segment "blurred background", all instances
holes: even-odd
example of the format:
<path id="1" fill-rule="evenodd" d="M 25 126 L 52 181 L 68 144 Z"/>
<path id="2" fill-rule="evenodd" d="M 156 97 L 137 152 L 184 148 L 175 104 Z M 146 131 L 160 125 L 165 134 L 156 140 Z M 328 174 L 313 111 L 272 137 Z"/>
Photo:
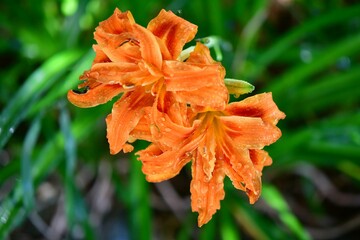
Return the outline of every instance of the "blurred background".
<path id="1" fill-rule="evenodd" d="M 0 239 L 241 239 L 359 239 L 360 230 L 360 2 L 353 0 L 175 0 L 171 1 L 123 0 L 56 0 L 18 1 L 2 0 L 0 6 Z M 105 116 L 111 111 L 112 102 L 90 109 L 80 109 L 73 106 L 66 100 L 66 92 L 77 87 L 79 75 L 90 66 L 94 56 L 92 49 L 94 28 L 111 15 L 116 7 L 123 11 L 130 10 L 138 23 L 144 26 L 163 8 L 169 10 L 199 26 L 198 38 L 217 35 L 227 77 L 246 80 L 256 86 L 255 91 L 247 96 L 268 91 L 272 92 L 275 101 L 288 118 L 278 123 L 284 134 L 279 141 L 266 149 L 273 158 L 273 165 L 264 169 L 262 198 L 254 205 L 250 205 L 244 192 L 234 189 L 227 178 L 225 182 L 226 194 L 220 209 L 210 222 L 201 228 L 197 228 L 197 214 L 191 212 L 189 187 L 191 178 L 190 169 L 186 168 L 172 180 L 156 184 L 146 182 L 139 161 L 131 154 L 110 156 L 106 136 Z M 134 147 L 141 149 L 147 144 L 139 141 Z"/>

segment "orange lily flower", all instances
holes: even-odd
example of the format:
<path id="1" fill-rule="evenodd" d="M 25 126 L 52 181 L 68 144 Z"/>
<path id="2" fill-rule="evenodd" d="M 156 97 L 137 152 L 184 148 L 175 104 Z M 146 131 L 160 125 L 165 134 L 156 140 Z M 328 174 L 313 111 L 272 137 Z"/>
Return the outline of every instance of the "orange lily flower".
<path id="1" fill-rule="evenodd" d="M 197 31 L 197 26 L 190 23 L 170 12 L 162 10 L 157 17 L 152 20 L 146 28 L 136 24 L 130 12 L 122 12 L 116 9 L 113 15 L 108 19 L 100 23 L 94 34 L 97 43 L 94 47 L 96 55 L 90 70 L 84 72 L 80 79 L 85 81 L 77 87 L 86 89 L 84 93 L 68 91 L 68 99 L 75 105 L 81 107 L 91 107 L 105 103 L 122 93 L 121 97 L 114 105 L 111 114 L 106 118 L 108 139 L 111 153 L 115 154 L 122 150 L 126 152 L 132 151 L 132 146 L 127 143 L 133 140 L 130 135 L 132 131 L 137 132 L 137 138 L 148 139 L 148 133 L 143 136 L 134 128 L 138 125 L 144 126 L 142 118 L 145 113 L 145 108 L 153 105 L 155 95 L 159 93 L 160 89 L 173 93 L 176 101 L 190 104 L 194 107 L 205 109 L 209 105 L 213 108 L 224 108 L 228 95 L 222 91 L 224 87 L 223 82 L 224 69 L 220 64 L 213 61 L 207 64 L 201 62 L 191 61 L 182 62 L 178 60 L 184 44 L 193 39 Z M 212 97 L 212 92 L 223 92 L 221 96 L 217 98 Z M 199 44 L 195 53 L 208 48 Z M 212 91 L 207 94 L 200 94 L 206 87 Z M 197 101 L 201 95 L 203 101 Z M 165 84 L 166 88 L 161 87 Z"/>
<path id="2" fill-rule="evenodd" d="M 85 91 L 68 91 L 68 99 L 75 105 L 81 107 L 91 107 L 105 103 L 122 94 L 114 104 L 111 112 L 106 119 L 108 140 L 110 147 L 110 153 L 115 154 L 122 150 L 128 152 L 134 150 L 130 143 L 139 138 L 151 142 L 150 147 L 138 152 L 139 158 L 143 164 L 143 171 L 148 181 L 157 182 L 176 176 L 187 162 L 192 161 L 191 203 L 193 211 L 199 212 L 198 225 L 200 226 L 208 222 L 220 206 L 220 202 L 224 197 L 223 181 L 226 175 L 231 179 L 235 188 L 245 191 L 249 197 L 250 203 L 254 203 L 260 196 L 261 188 L 261 176 L 263 167 L 271 164 L 272 160 L 263 148 L 274 142 L 281 136 L 281 132 L 276 126 L 277 122 L 285 117 L 273 101 L 271 93 L 259 94 L 241 101 L 228 104 L 230 94 L 242 94 L 242 90 L 237 87 L 243 83 L 231 80 L 224 84 L 225 71 L 221 64 L 213 60 L 207 47 L 198 42 L 190 53 L 182 54 L 184 45 L 195 37 L 197 26 L 190 23 L 168 11 L 162 10 L 157 17 L 150 21 L 146 29 L 136 23 L 130 12 L 122 12 L 117 9 L 111 17 L 100 23 L 94 34 L 97 44 L 93 46 L 96 55 L 91 68 L 79 78 L 84 81 L 77 87 Z"/>
<path id="3" fill-rule="evenodd" d="M 223 111 L 211 111 L 196 113 L 190 126 L 181 125 L 171 120 L 167 114 L 162 112 L 153 113 L 158 115 L 165 121 L 156 123 L 157 132 L 163 133 L 146 149 L 138 152 L 139 158 L 143 164 L 143 170 L 148 181 L 157 182 L 165 180 L 177 175 L 185 164 L 192 160 L 191 204 L 193 211 L 199 212 L 198 225 L 201 226 L 209 221 L 220 206 L 220 202 L 224 197 L 223 181 L 226 174 L 230 178 L 235 188 L 242 190 L 246 192 L 252 205 L 259 198 L 261 190 L 261 176 L 263 167 L 271 164 L 272 160 L 265 150 L 261 150 L 266 146 L 276 141 L 281 135 L 281 131 L 276 126 L 277 122 L 285 117 L 284 113 L 279 110 L 273 100 L 270 92 L 253 96 L 241 101 L 228 104 Z M 181 118 L 180 113 L 176 117 Z"/>

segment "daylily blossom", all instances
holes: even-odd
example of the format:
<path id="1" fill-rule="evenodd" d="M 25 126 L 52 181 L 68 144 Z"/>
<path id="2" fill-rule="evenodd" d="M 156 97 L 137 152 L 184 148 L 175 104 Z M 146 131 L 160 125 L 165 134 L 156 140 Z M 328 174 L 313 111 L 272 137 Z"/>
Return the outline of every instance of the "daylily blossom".
<path id="1" fill-rule="evenodd" d="M 115 102 L 111 112 L 106 119 L 108 140 L 111 154 L 115 154 L 121 151 L 128 152 L 133 150 L 132 142 L 138 139 L 149 141 L 151 145 L 137 153 L 143 165 L 142 170 L 149 182 L 160 182 L 176 176 L 185 165 L 191 161 L 192 177 L 190 188 L 192 210 L 199 213 L 198 223 L 199 227 L 208 222 L 220 207 L 220 202 L 225 196 L 223 182 L 226 175 L 230 178 L 235 188 L 246 192 L 252 204 L 260 197 L 262 168 L 272 163 L 272 159 L 263 148 L 275 142 L 281 135 L 281 130 L 275 126 L 285 116 L 273 102 L 271 93 L 259 94 L 237 102 L 229 103 L 229 94 L 239 95 L 253 91 L 253 86 L 245 82 L 232 79 L 225 79 L 225 69 L 211 57 L 209 48 L 198 41 L 195 46 L 184 50 L 184 45 L 193 39 L 197 31 L 197 26 L 177 16 L 170 11 L 162 10 L 157 17 L 150 21 L 146 29 L 136 23 L 130 12 L 121 12 L 118 8 L 110 18 L 100 23 L 94 34 L 97 44 L 93 47 L 96 53 L 92 66 L 79 78 L 84 81 L 78 86 L 79 91 L 68 91 L 68 98 L 73 104 L 82 107 L 91 107 L 108 102 L 114 98 L 120 96 Z"/>
<path id="2" fill-rule="evenodd" d="M 163 91 L 173 92 L 176 96 L 176 101 L 187 103 L 191 103 L 193 107 L 205 108 L 209 105 L 214 108 L 223 108 L 228 97 L 223 83 L 224 71 L 223 67 L 214 61 L 208 64 L 194 61 L 190 62 L 178 61 L 183 45 L 193 39 L 197 30 L 197 26 L 190 23 L 170 12 L 162 10 L 158 16 L 151 21 L 146 28 L 136 24 L 130 12 L 122 12 L 116 9 L 113 15 L 108 19 L 100 23 L 94 34 L 97 43 L 94 47 L 96 55 L 90 70 L 84 72 L 80 79 L 85 81 L 78 86 L 86 91 L 82 93 L 68 91 L 68 98 L 73 104 L 82 107 L 91 107 L 105 103 L 122 93 L 122 97 L 113 105 L 112 113 L 106 118 L 107 128 L 107 136 L 110 146 L 111 153 L 115 154 L 122 150 L 126 152 L 131 151 L 132 147 L 127 143 L 131 132 L 144 114 L 144 108 L 153 104 L 155 94 L 159 91 L 158 87 L 163 83 L 167 85 Z M 214 100 L 212 94 L 217 92 L 219 86 L 224 91 Z M 202 51 L 206 47 L 199 44 L 195 52 Z M 205 87 L 211 92 L 204 94 Z M 196 101 L 201 97 L 203 101 Z"/>
<path id="3" fill-rule="evenodd" d="M 143 170 L 148 181 L 157 182 L 166 180 L 178 174 L 185 164 L 192 160 L 192 176 L 191 189 L 192 209 L 199 212 L 198 225 L 202 225 L 209 221 L 216 210 L 220 208 L 220 200 L 224 199 L 223 181 L 226 174 L 236 188 L 245 191 L 249 197 L 250 203 L 254 203 L 259 198 L 261 190 L 261 174 L 263 167 L 273 163 L 270 157 L 262 148 L 276 141 L 281 135 L 281 131 L 275 126 L 279 119 L 283 119 L 285 115 L 277 107 L 273 101 L 271 93 L 264 93 L 247 98 L 242 101 L 231 103 L 222 111 L 209 111 L 195 114 L 191 126 L 183 126 L 170 120 L 166 113 L 156 112 L 165 121 L 156 123 L 156 129 L 163 134 L 146 149 L 138 152 L 139 157 L 143 164 Z M 176 117 L 181 118 L 180 113 Z"/>

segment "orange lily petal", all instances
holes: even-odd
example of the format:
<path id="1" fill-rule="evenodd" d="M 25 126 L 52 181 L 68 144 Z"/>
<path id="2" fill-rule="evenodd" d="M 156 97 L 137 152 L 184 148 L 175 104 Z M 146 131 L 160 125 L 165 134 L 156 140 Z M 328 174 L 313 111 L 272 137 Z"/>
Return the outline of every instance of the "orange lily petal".
<path id="1" fill-rule="evenodd" d="M 117 84 L 111 85 L 104 85 L 100 84 L 102 85 L 97 85 L 96 87 L 88 89 L 87 92 L 83 93 L 77 93 L 71 90 L 67 92 L 67 97 L 70 102 L 76 106 L 80 107 L 85 108 L 93 107 L 98 105 L 103 104 L 109 101 L 114 97 L 118 95 L 122 92 L 124 92 L 124 90 L 121 86 Z"/>
<path id="2" fill-rule="evenodd" d="M 254 96 L 249 97 L 241 101 L 231 103 L 227 106 L 226 111 L 229 115 L 245 116 L 250 117 L 258 117 L 263 119 L 264 121 L 274 125 L 281 119 L 285 119 L 285 114 L 279 110 L 277 106 L 274 102 L 272 98 L 272 93 L 261 93 L 263 94 L 258 94 Z"/>
<path id="3" fill-rule="evenodd" d="M 146 176 L 146 180 L 152 182 L 158 182 L 166 180 L 171 178 L 177 175 L 184 166 L 187 163 L 191 160 L 192 156 L 191 152 L 196 148 L 198 140 L 195 140 L 183 146 L 182 148 L 173 150 L 168 150 L 164 152 L 160 149 L 158 145 L 152 144 L 147 148 L 136 153 L 139 155 L 139 160 L 141 160 L 143 165 L 142 170 Z"/>
<path id="4" fill-rule="evenodd" d="M 203 44 L 199 42 L 197 42 L 195 47 L 193 51 L 191 52 L 189 57 L 186 62 L 189 63 L 194 63 L 199 65 L 202 64 L 204 65 L 209 64 L 214 64 L 220 65 L 220 63 L 216 62 L 211 56 L 209 48 Z M 225 69 L 223 68 L 222 69 L 224 72 L 224 76 L 225 74 Z"/>
<path id="5" fill-rule="evenodd" d="M 229 138 L 227 140 L 227 145 L 222 145 L 225 154 L 224 156 L 224 167 L 226 175 L 230 178 L 235 188 L 242 190 L 246 192 L 249 198 L 250 203 L 252 204 L 259 198 L 261 190 L 261 179 L 259 171 L 255 168 L 250 158 L 249 151 L 232 145 L 233 144 Z"/>
<path id="6" fill-rule="evenodd" d="M 174 148 L 174 146 L 179 146 L 185 142 L 189 137 L 193 135 L 194 131 L 194 127 L 186 127 L 172 122 L 168 115 L 160 112 L 158 112 L 156 116 L 153 116 L 154 122 L 150 127 L 150 129 L 154 138 L 154 142 L 161 143 L 161 145 L 167 148 Z"/>
<path id="7" fill-rule="evenodd" d="M 207 179 L 204 170 L 204 165 L 209 159 L 199 152 L 199 149 L 195 158 L 192 163 L 192 179 L 190 188 L 191 194 L 191 203 L 192 211 L 195 211 L 199 213 L 198 222 L 199 227 L 206 223 L 211 219 L 213 214 L 220 208 L 220 202 L 225 196 L 223 180 L 225 175 L 222 161 L 217 161 L 213 170 L 211 179 Z"/>
<path id="8" fill-rule="evenodd" d="M 133 138 L 138 139 L 144 140 L 150 142 L 152 141 L 152 135 L 150 131 L 150 127 L 149 127 L 151 123 L 150 120 L 150 116 L 152 107 L 145 107 L 144 109 L 143 107 L 144 114 L 140 119 L 138 123 L 134 129 L 132 130 L 130 134 Z"/>
<path id="9" fill-rule="evenodd" d="M 184 103 L 190 103 L 193 107 L 200 106 L 205 107 L 207 106 L 215 110 L 223 110 L 228 100 L 228 94 L 222 78 L 222 67 L 216 64 L 203 66 L 199 65 L 200 66 L 174 61 L 164 61 L 163 70 L 165 78 L 166 91 L 174 92 L 175 94 L 176 101 Z"/>
<path id="10" fill-rule="evenodd" d="M 264 121 L 260 118 L 251 117 L 231 116 L 221 116 L 220 120 L 225 127 L 226 133 L 236 144 L 245 148 L 255 148 L 260 149 L 267 145 L 271 144 L 281 137 L 281 133 L 280 129 L 273 125 L 262 122 Z"/>
<path id="11" fill-rule="evenodd" d="M 203 87 L 212 86 L 219 86 L 224 85 L 222 75 L 222 68 L 219 64 L 205 65 L 200 65 L 190 64 L 185 62 L 173 61 L 165 61 L 163 65 L 163 73 L 164 71 L 166 90 L 169 91 L 189 91 L 198 89 Z"/>
<path id="12" fill-rule="evenodd" d="M 154 101 L 154 97 L 150 94 L 146 94 L 142 88 L 136 88 L 134 91 L 125 93 L 113 106 L 112 113 L 108 115 L 106 119 L 107 127 L 107 136 L 110 147 L 110 153 L 115 154 L 122 150 L 125 144 L 128 140 L 131 132 L 136 126 L 144 114 L 143 108 L 146 107 L 151 106 Z"/>
<path id="13" fill-rule="evenodd" d="M 95 40 L 99 42 L 101 46 L 102 45 L 107 45 L 111 42 L 110 46 L 115 47 L 117 43 L 120 44 L 124 43 L 126 41 L 132 41 L 137 43 L 139 47 L 141 54 L 141 58 L 145 60 L 146 62 L 155 66 L 156 68 L 161 69 L 162 61 L 162 54 L 156 36 L 153 35 L 151 31 L 135 23 L 135 20 L 130 12 L 126 12 L 122 13 L 120 10 L 116 9 L 111 17 L 104 21 L 100 23 L 98 27 L 95 32 Z M 110 34 L 117 35 L 115 39 L 109 38 Z"/>
<path id="14" fill-rule="evenodd" d="M 110 62 L 111 61 L 108 57 L 102 50 L 100 46 L 95 44 L 94 46 L 93 44 L 93 50 L 94 50 L 96 55 L 95 56 L 94 61 L 93 59 L 93 64 L 98 63 L 106 62 Z"/>
<path id="15" fill-rule="evenodd" d="M 137 42 L 133 40 L 133 36 L 129 33 L 125 33 L 117 35 L 106 33 L 103 31 L 96 31 L 96 40 L 98 44 L 97 47 L 110 59 L 106 62 L 112 61 L 113 62 L 130 62 L 135 63 L 141 59 L 141 54 L 139 46 Z"/>
<path id="16" fill-rule="evenodd" d="M 259 172 L 260 174 L 262 171 L 264 166 L 269 166 L 272 164 L 272 160 L 268 153 L 266 151 L 258 149 L 250 149 L 249 151 L 251 160 L 254 165 L 254 166 Z"/>
<path id="17" fill-rule="evenodd" d="M 139 43 L 142 59 L 143 59 L 148 63 L 159 69 L 161 69 L 162 65 L 162 55 L 160 47 L 158 44 L 158 41 L 156 37 L 147 29 L 137 24 L 133 26 L 133 32 L 136 38 L 136 39 Z"/>
<path id="18" fill-rule="evenodd" d="M 179 125 L 186 127 L 190 127 L 189 118 L 189 109 L 185 103 L 182 103 L 176 100 L 176 94 L 175 94 L 171 92 L 166 92 L 166 94 L 164 98 L 164 113 L 167 113 L 172 122 Z"/>
<path id="19" fill-rule="evenodd" d="M 212 177 L 213 172 L 215 167 L 216 155 L 215 157 L 216 143 L 216 137 L 218 137 L 214 134 L 214 130 L 212 126 L 210 126 L 210 127 L 206 129 L 206 134 L 203 139 L 200 143 L 197 149 L 198 156 L 199 158 L 204 160 L 202 163 L 202 169 L 204 173 L 205 181 L 209 181 Z"/>
<path id="20" fill-rule="evenodd" d="M 132 25 L 135 24 L 135 21 L 131 13 L 132 12 L 127 11 L 123 13 L 117 7 L 114 11 L 113 15 L 112 15 L 107 19 L 101 22 L 100 23 L 96 30 L 99 28 L 106 32 L 115 34 L 119 34 L 123 32 L 131 32 L 132 30 Z"/>
<path id="21" fill-rule="evenodd" d="M 84 79 L 93 79 L 100 83 L 109 84 L 113 84 L 115 83 L 127 86 L 142 86 L 150 84 L 156 81 L 162 77 L 161 73 L 157 72 L 148 65 L 142 62 L 136 63 L 130 63 L 126 62 L 116 63 L 110 62 L 108 63 L 98 63 L 93 65 L 89 71 L 85 71 L 82 77 Z"/>
<path id="22" fill-rule="evenodd" d="M 217 110 L 219 111 L 225 109 L 228 99 L 228 95 L 225 87 L 221 86 L 212 86 L 208 87 L 200 88 L 193 91 L 177 91 L 175 95 L 176 101 L 189 104 L 198 112 L 202 112 L 211 110 L 213 111 Z"/>
<path id="23" fill-rule="evenodd" d="M 170 11 L 161 10 L 158 16 L 149 22 L 147 27 L 154 35 L 158 37 L 164 42 L 172 56 L 172 59 L 176 59 L 179 55 L 182 50 L 184 45 L 188 42 L 194 38 L 197 31 L 197 26 L 177 16 Z"/>

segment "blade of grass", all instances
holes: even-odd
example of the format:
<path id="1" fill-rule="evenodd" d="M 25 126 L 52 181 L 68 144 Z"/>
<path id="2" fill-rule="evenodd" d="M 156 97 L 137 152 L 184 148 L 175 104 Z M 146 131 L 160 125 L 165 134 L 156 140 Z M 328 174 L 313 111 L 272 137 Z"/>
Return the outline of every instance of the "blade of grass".
<path id="1" fill-rule="evenodd" d="M 223 11 L 222 7 L 221 2 L 220 0 L 210 0 L 205 6 L 207 7 L 208 21 L 210 27 L 212 32 L 212 34 L 222 36 L 224 36 L 225 24 L 224 25 L 223 15 Z"/>
<path id="2" fill-rule="evenodd" d="M 293 68 L 285 73 L 278 79 L 268 86 L 267 91 L 272 91 L 275 96 L 280 96 L 284 97 L 283 94 L 287 92 L 289 93 L 291 89 L 296 87 L 307 80 L 312 79 L 310 78 L 313 74 L 317 73 L 335 63 L 337 59 L 343 56 L 350 56 L 355 54 L 360 51 L 360 33 L 347 38 L 327 48 L 322 55 L 318 56 L 312 63 L 308 64 L 302 64 Z"/>
<path id="3" fill-rule="evenodd" d="M 146 240 L 151 238 L 151 234 L 152 225 L 150 205 L 149 196 L 149 185 L 144 176 L 141 169 L 141 163 L 134 154 L 130 154 L 130 160 L 131 168 L 130 175 L 130 190 L 129 194 L 130 202 L 130 210 L 131 233 L 132 239 Z M 138 230 L 141 229 L 141 231 Z"/>
<path id="4" fill-rule="evenodd" d="M 59 132 L 41 148 L 39 154 L 33 163 L 32 174 L 34 181 L 34 188 L 49 174 L 54 170 L 64 156 L 64 145 L 65 145 L 63 133 Z M 25 212 L 26 212 L 22 203 L 22 199 L 24 195 L 22 185 L 18 183 L 10 195 L 3 200 L 2 209 L 0 209 L 0 218 L 1 222 L 0 227 L 0 239 L 5 239 L 14 228 L 26 217 Z M 90 133 L 89 129 L 93 129 L 97 121 L 97 120 L 108 107 L 104 105 L 93 109 L 91 114 L 82 115 L 72 123 L 71 131 L 76 140 L 82 139 Z M 84 222 L 86 229 L 90 228 Z"/>
<path id="5" fill-rule="evenodd" d="M 234 221 L 232 216 L 227 202 L 225 198 L 225 201 L 222 205 L 219 213 L 220 215 L 220 229 L 221 239 L 227 239 L 236 240 L 240 240 L 241 238 L 238 232 L 237 227 Z"/>
<path id="6" fill-rule="evenodd" d="M 249 213 L 244 207 L 239 204 L 232 202 L 232 204 L 230 205 L 233 210 L 232 212 L 233 212 L 235 218 L 242 226 L 245 230 L 253 239 L 264 240 L 269 240 L 271 239 L 268 235 L 263 229 L 261 224 L 255 220 L 254 215 L 253 213 Z"/>
<path id="7" fill-rule="evenodd" d="M 359 88 L 355 88 L 356 85 L 360 76 L 360 69 L 358 66 L 354 66 L 353 68 L 347 71 L 331 75 L 327 75 L 321 79 L 318 80 L 310 85 L 303 87 L 291 95 L 286 104 L 281 109 L 286 112 L 287 118 L 302 116 L 303 117 L 310 112 L 323 111 L 340 104 L 349 104 L 350 102 L 359 103 Z"/>
<path id="8" fill-rule="evenodd" d="M 292 31 L 287 34 L 274 44 L 271 45 L 271 47 L 258 57 L 258 60 L 256 64 L 257 68 L 255 68 L 253 73 L 248 78 L 256 78 L 267 66 L 267 65 L 280 56 L 286 51 L 295 43 L 300 39 L 306 36 L 310 33 L 316 32 L 323 28 L 342 22 L 360 15 L 360 5 L 353 5 L 353 6 L 341 9 L 341 12 L 337 9 L 331 12 L 310 20 L 297 27 Z"/>
<path id="9" fill-rule="evenodd" d="M 61 130 L 64 138 L 65 158 L 65 210 L 67 219 L 67 223 L 69 231 L 72 232 L 73 229 L 76 222 L 76 218 L 75 213 L 76 213 L 75 204 L 75 195 L 74 197 L 75 185 L 74 173 L 76 162 L 76 144 L 71 132 L 70 123 L 70 118 L 64 102 L 60 102 L 60 114 L 59 121 Z"/>
<path id="10" fill-rule="evenodd" d="M 214 226 L 216 226 L 217 218 L 218 215 L 214 215 L 210 221 L 206 224 L 201 227 L 200 232 L 199 239 L 202 240 L 212 240 L 216 239 L 216 229 L 218 228 Z"/>
<path id="11" fill-rule="evenodd" d="M 268 1 L 264 1 L 260 0 L 257 4 L 258 5 L 255 13 L 245 26 L 240 36 L 238 45 L 235 54 L 232 66 L 232 70 L 235 78 L 239 78 L 244 77 L 244 73 L 246 65 L 246 60 L 249 50 L 254 42 L 261 27 L 265 20 L 267 15 Z"/>
<path id="12" fill-rule="evenodd" d="M 78 80 L 79 76 L 83 73 L 84 70 L 90 67 L 95 55 L 94 51 L 91 49 L 76 63 L 74 67 L 71 71 L 63 80 L 55 82 L 55 84 L 50 88 L 48 93 L 40 99 L 30 108 L 29 115 L 33 115 L 41 109 L 45 109 L 55 102 L 59 98 L 65 96 L 68 90 L 75 88 L 76 85 L 80 83 Z"/>
<path id="13" fill-rule="evenodd" d="M 34 187 L 33 178 L 31 174 L 32 164 L 31 165 L 32 152 L 35 147 L 38 136 L 40 132 L 41 126 L 41 120 L 42 114 L 39 114 L 32 123 L 30 128 L 25 138 L 23 148 L 21 160 L 21 181 L 23 189 L 24 194 L 23 203 L 28 212 L 34 207 Z"/>
<path id="14" fill-rule="evenodd" d="M 288 227 L 290 231 L 294 234 L 294 238 L 296 235 L 296 239 L 300 239 L 305 240 L 311 239 L 310 235 L 308 233 L 303 227 L 298 220 L 293 214 L 290 210 L 287 204 L 285 199 L 284 199 L 279 191 L 273 186 L 265 184 L 263 184 L 262 195 L 263 199 L 274 209 L 278 212 L 280 218 L 284 225 Z"/>
<path id="15" fill-rule="evenodd" d="M 65 51 L 58 54 L 47 60 L 44 64 L 31 74 L 22 86 L 0 114 L 0 148 L 2 148 L 10 137 L 14 132 L 16 127 L 23 119 L 27 115 L 30 108 L 43 93 L 70 67 L 81 55 L 81 51 L 73 51 Z"/>

